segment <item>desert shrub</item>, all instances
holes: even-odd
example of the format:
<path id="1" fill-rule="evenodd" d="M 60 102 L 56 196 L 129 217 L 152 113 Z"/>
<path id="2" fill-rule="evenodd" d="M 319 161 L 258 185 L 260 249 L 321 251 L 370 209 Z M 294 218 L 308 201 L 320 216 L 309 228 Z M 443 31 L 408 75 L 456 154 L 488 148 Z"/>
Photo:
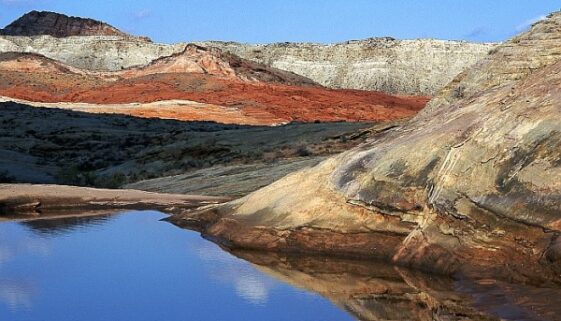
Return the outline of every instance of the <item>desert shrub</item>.
<path id="1" fill-rule="evenodd" d="M 125 184 L 127 182 L 127 178 L 125 174 L 123 173 L 114 173 L 114 174 L 97 177 L 95 180 L 95 185 L 96 187 L 105 188 L 118 188 Z"/>
<path id="2" fill-rule="evenodd" d="M 312 153 L 308 147 L 305 146 L 301 146 L 297 148 L 296 153 L 298 156 L 303 157 L 309 156 L 313 154 Z"/>
<path id="3" fill-rule="evenodd" d="M 464 98 L 465 92 L 465 88 L 462 86 L 458 86 L 454 91 L 454 96 L 457 98 Z"/>
<path id="4" fill-rule="evenodd" d="M 13 183 L 17 180 L 12 176 L 10 175 L 8 171 L 0 171 L 0 183 Z"/>
<path id="5" fill-rule="evenodd" d="M 80 182 L 82 177 L 81 174 L 82 174 L 80 170 L 75 166 L 70 166 L 62 168 L 56 175 L 56 178 L 60 183 L 72 185 L 81 185 Z"/>
<path id="6" fill-rule="evenodd" d="M 55 176 L 58 182 L 64 184 L 82 186 L 96 186 L 97 176 L 94 171 L 83 171 L 79 169 L 79 167 L 74 165 L 62 168 Z"/>

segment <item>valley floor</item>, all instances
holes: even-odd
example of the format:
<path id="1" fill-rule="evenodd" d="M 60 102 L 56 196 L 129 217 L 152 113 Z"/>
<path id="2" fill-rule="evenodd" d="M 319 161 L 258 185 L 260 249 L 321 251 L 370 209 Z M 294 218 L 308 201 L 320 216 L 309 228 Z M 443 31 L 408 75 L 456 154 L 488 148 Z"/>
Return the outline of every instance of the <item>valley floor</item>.
<path id="1" fill-rule="evenodd" d="M 221 124 L 210 122 L 186 122 L 153 118 L 149 119 L 113 114 L 95 114 L 63 109 L 35 107 L 11 102 L 0 103 L 0 183 L 28 183 L 61 184 L 107 188 L 123 187 L 161 192 L 184 193 L 224 196 L 242 196 L 301 168 L 315 165 L 327 156 L 344 151 L 365 141 L 374 123 L 336 122 L 324 123 L 297 123 L 280 126 L 250 126 Z"/>

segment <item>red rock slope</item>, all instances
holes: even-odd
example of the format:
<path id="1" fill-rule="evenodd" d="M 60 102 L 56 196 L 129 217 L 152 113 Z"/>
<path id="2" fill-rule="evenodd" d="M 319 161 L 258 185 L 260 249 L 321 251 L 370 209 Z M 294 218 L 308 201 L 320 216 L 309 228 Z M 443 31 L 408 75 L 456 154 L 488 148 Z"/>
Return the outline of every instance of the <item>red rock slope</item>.
<path id="1" fill-rule="evenodd" d="M 92 104 L 79 110 L 99 112 L 113 112 L 145 117 L 155 117 L 188 120 L 208 120 L 232 124 L 231 115 L 236 114 L 235 123 L 268 125 L 294 121 L 310 122 L 315 121 L 379 121 L 392 120 L 412 116 L 426 105 L 428 97 L 399 97 L 377 92 L 328 89 L 317 85 L 307 78 L 245 60 L 230 54 L 224 54 L 220 50 L 188 45 L 183 52 L 156 60 L 146 66 L 133 68 L 117 72 L 90 72 L 67 66 L 59 62 L 38 55 L 24 54 L 0 54 L 0 96 L 42 103 L 85 103 Z M 160 111 L 162 104 L 152 104 L 143 108 L 132 108 L 123 104 L 160 102 L 170 100 L 191 101 L 203 103 L 208 107 L 191 104 L 167 104 L 167 109 Z M 204 108 L 208 108 L 209 116 L 205 118 Z"/>

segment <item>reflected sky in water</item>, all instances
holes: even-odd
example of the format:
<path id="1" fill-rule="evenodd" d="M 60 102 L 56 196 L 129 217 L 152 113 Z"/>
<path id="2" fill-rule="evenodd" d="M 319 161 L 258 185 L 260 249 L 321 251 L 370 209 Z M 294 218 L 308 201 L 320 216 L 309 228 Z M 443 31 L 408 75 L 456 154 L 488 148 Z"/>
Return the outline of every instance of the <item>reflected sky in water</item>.
<path id="1" fill-rule="evenodd" d="M 167 320 L 353 320 L 348 314 L 321 296 L 290 286 L 260 272 L 247 262 L 232 256 L 193 232 L 185 231 L 167 223 L 157 221 L 165 215 L 155 212 L 133 212 L 125 214 L 85 219 L 70 218 L 22 223 L 14 222 L 0 223 L 0 320 L 76 321 L 103 320 Z"/>

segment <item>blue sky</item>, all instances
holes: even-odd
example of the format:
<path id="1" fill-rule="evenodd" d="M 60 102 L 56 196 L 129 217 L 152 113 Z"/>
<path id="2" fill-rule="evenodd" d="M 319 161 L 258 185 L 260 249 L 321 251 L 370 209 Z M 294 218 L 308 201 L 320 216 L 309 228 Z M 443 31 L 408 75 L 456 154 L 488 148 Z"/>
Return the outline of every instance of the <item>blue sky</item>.
<path id="1" fill-rule="evenodd" d="M 289 0 L 137 0 L 0 0 L 0 25 L 4 26 L 24 13 L 33 9 L 55 11 L 71 15 L 89 17 L 105 21 L 125 31 L 150 37 L 155 41 L 168 43 L 182 41 L 211 40 L 227 40 L 257 43 L 288 41 L 334 42 L 380 36 L 391 36 L 399 39 L 430 38 L 481 41 L 501 41 L 509 38 L 524 29 L 532 22 L 551 12 L 561 9 L 561 1 L 539 0 Z"/>

